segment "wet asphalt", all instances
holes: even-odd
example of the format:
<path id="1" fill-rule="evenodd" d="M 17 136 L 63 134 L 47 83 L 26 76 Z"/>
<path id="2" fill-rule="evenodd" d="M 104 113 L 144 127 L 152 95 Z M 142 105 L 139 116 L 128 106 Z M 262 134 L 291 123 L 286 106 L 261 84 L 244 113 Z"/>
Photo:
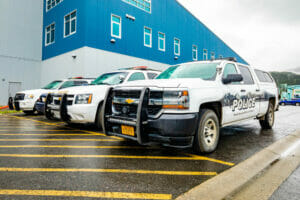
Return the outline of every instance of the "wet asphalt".
<path id="1" fill-rule="evenodd" d="M 0 199 L 110 199 L 172 199 L 237 164 L 281 138 L 299 129 L 300 107 L 288 106 L 280 107 L 280 111 L 276 112 L 275 127 L 271 130 L 265 131 L 261 130 L 258 121 L 249 121 L 221 129 L 221 137 L 217 151 L 211 154 L 201 155 L 195 155 L 191 149 L 182 150 L 157 146 L 150 147 L 140 146 L 136 143 L 113 137 L 106 137 L 94 127 L 79 125 L 70 127 L 63 123 L 45 120 L 43 116 L 27 116 L 23 114 L 0 115 Z"/>

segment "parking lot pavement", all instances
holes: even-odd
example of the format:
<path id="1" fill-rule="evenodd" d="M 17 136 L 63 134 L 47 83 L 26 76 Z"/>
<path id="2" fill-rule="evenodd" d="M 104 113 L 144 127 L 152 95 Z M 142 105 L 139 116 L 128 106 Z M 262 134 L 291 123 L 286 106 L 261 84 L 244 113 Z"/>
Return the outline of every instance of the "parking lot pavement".
<path id="1" fill-rule="evenodd" d="M 261 130 L 257 121 L 253 122 L 248 122 L 222 129 L 220 143 L 216 152 L 205 155 L 196 155 L 189 149 L 183 150 L 154 146 L 150 147 L 140 146 L 134 142 L 128 141 L 115 137 L 107 137 L 100 132 L 89 126 L 82 126 L 70 127 L 60 122 L 47 121 L 41 116 L 26 116 L 22 114 L 8 115 L 0 115 L 0 199 L 38 199 L 60 199 L 88 199 L 95 198 L 100 199 L 104 198 L 111 199 L 173 199 L 197 185 L 242 161 L 268 145 L 300 128 L 300 124 L 296 122 L 300 116 L 300 107 L 282 107 L 276 114 L 275 128 L 266 132 Z"/>

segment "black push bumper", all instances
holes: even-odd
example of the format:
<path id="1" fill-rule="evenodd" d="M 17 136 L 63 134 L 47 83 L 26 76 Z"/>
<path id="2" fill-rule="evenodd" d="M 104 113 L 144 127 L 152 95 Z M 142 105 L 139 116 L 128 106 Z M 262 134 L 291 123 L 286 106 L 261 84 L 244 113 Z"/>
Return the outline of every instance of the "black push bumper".
<path id="1" fill-rule="evenodd" d="M 50 93 L 49 93 L 46 98 L 45 106 L 44 109 L 44 113 L 47 119 L 52 119 L 54 118 L 52 112 L 53 111 L 59 111 L 60 115 L 60 119 L 63 121 L 68 122 L 70 120 L 70 116 L 67 113 L 67 96 L 68 95 L 64 94 L 60 97 L 61 99 L 58 106 L 56 107 L 59 107 L 55 109 L 50 105 L 54 100 L 53 101 L 54 95 Z"/>
<path id="2" fill-rule="evenodd" d="M 137 141 L 141 144 L 155 143 L 159 143 L 166 146 L 179 147 L 183 148 L 192 146 L 195 133 L 197 125 L 198 117 L 198 113 L 184 114 L 163 114 L 159 117 L 154 119 L 148 117 L 147 114 L 148 99 L 150 90 L 147 88 L 142 89 L 137 110 L 137 114 L 135 119 L 120 116 L 116 116 L 112 113 L 112 109 L 113 89 L 109 90 L 104 101 L 104 105 L 102 119 L 102 124 L 103 130 L 106 135 L 112 136 L 116 136 L 125 138 Z M 135 136 L 130 136 L 122 134 L 122 125 L 134 127 Z"/>

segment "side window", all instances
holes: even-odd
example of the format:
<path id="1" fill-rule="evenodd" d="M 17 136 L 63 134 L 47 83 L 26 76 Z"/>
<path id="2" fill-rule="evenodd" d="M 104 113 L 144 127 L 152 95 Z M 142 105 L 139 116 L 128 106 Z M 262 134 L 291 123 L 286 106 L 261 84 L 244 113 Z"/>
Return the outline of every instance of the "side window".
<path id="1" fill-rule="evenodd" d="M 243 66 L 241 66 L 239 65 L 238 67 L 243 77 L 243 82 L 245 85 L 249 85 L 254 84 L 254 81 L 250 71 L 247 67 Z"/>
<path id="2" fill-rule="evenodd" d="M 75 81 L 74 84 L 76 86 L 88 85 L 88 82 L 86 81 Z"/>
<path id="3" fill-rule="evenodd" d="M 133 73 L 128 80 L 129 81 L 144 80 L 145 80 L 145 77 L 143 73 L 139 72 L 135 73 Z"/>
<path id="4" fill-rule="evenodd" d="M 223 78 L 227 78 L 227 75 L 230 74 L 237 74 L 237 72 L 236 68 L 234 64 L 227 64 L 224 69 L 223 74 Z"/>
<path id="5" fill-rule="evenodd" d="M 267 81 L 262 71 L 258 70 L 255 70 L 255 72 L 260 82 L 266 82 Z"/>
<path id="6" fill-rule="evenodd" d="M 159 74 L 153 73 L 147 73 L 148 80 L 149 79 L 153 79 Z"/>
<path id="7" fill-rule="evenodd" d="M 272 83 L 273 81 L 269 74 L 265 72 L 264 73 L 266 81 L 267 82 L 268 82 Z"/>

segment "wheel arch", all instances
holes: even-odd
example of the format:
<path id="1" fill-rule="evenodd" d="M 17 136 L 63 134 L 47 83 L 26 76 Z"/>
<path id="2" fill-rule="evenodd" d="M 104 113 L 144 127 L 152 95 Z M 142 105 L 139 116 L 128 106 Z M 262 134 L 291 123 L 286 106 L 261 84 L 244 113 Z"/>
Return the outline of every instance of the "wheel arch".
<path id="1" fill-rule="evenodd" d="M 216 114 L 219 120 L 219 124 L 221 125 L 222 120 L 223 116 L 222 107 L 222 103 L 218 101 L 213 101 L 215 102 L 209 102 L 201 104 L 199 108 L 199 113 L 200 111 L 200 110 L 204 109 L 208 109 L 213 110 Z"/>

